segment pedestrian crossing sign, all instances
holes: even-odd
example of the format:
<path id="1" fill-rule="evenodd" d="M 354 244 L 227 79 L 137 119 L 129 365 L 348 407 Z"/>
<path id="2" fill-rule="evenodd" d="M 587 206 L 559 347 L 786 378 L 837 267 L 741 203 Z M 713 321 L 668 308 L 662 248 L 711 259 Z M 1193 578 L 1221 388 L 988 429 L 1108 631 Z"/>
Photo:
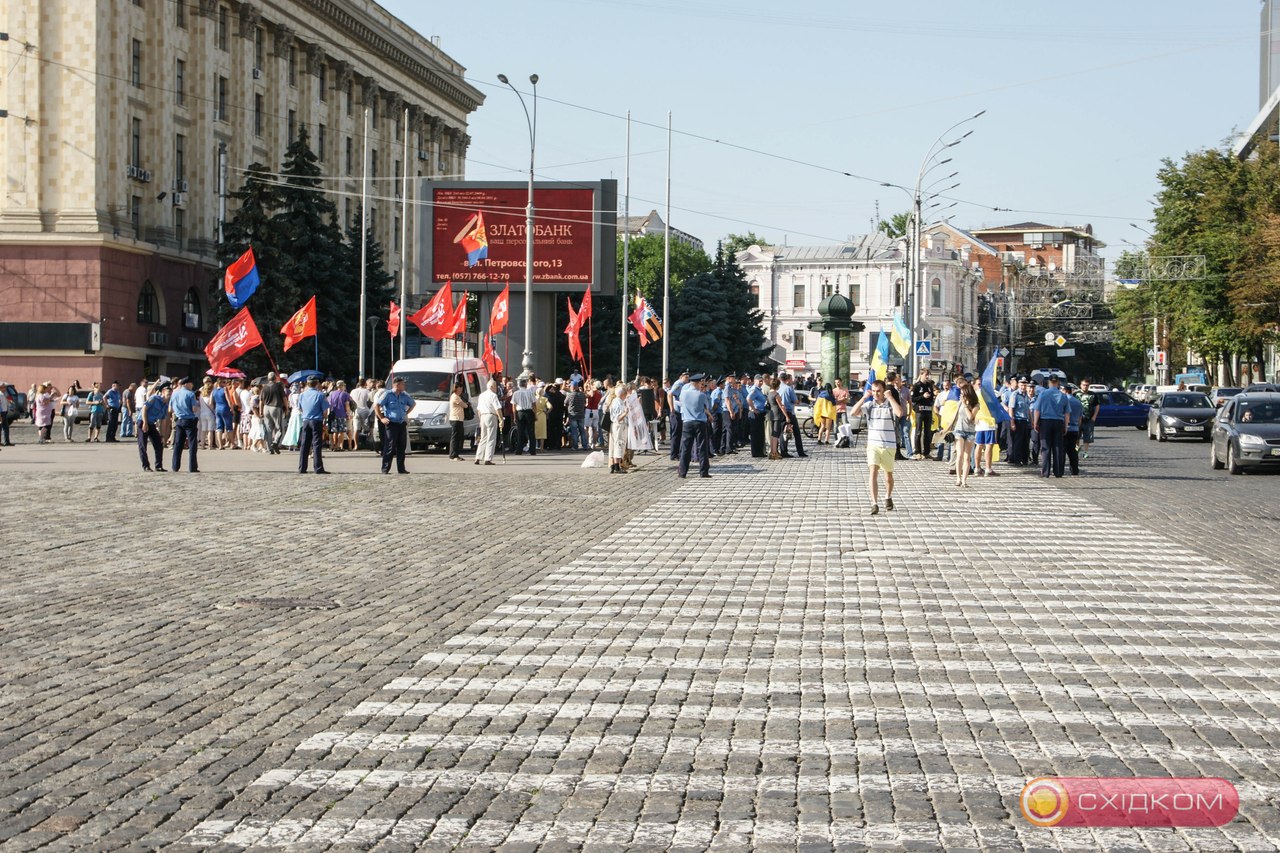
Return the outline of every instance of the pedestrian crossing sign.
<path id="1" fill-rule="evenodd" d="M 915 349 L 915 356 L 931 356 L 931 341 L 927 340 L 922 340 L 917 342 Z"/>

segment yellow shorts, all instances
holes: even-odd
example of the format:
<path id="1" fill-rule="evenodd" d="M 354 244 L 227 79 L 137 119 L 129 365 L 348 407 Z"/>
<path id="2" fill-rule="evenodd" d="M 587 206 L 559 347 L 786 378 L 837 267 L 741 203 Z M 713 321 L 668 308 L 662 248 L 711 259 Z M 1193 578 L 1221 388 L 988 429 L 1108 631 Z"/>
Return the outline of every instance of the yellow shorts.
<path id="1" fill-rule="evenodd" d="M 867 457 L 868 465 L 873 466 L 877 466 L 887 473 L 893 472 L 896 453 L 896 447 L 880 447 L 868 446 L 867 451 Z"/>

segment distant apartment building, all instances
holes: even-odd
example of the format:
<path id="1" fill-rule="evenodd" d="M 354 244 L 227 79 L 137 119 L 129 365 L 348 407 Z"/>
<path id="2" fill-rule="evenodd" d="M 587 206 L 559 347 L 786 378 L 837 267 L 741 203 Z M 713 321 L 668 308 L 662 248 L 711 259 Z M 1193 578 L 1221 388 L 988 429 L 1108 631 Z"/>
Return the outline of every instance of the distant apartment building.
<path id="1" fill-rule="evenodd" d="M 8 0 L 4 22 L 10 50 L 22 50 L 0 82 L 0 142 L 6 181 L 0 201 L 0 374 L 10 382 L 132 379 L 201 369 L 213 309 L 208 294 L 225 193 L 241 186 L 245 167 L 255 161 L 277 171 L 287 146 L 305 126 L 344 225 L 351 223 L 359 204 L 364 144 L 364 111 L 369 108 L 370 223 L 393 273 L 412 259 L 400 256 L 399 177 L 462 176 L 468 142 L 467 119 L 484 99 L 465 79 L 461 65 L 371 0 L 262 0 L 258 2 L 138 0 Z M 405 107 L 408 111 L 409 157 L 403 155 Z"/>
<path id="2" fill-rule="evenodd" d="M 665 233 L 666 224 L 656 210 L 652 210 L 647 214 L 642 216 L 618 217 L 618 236 L 621 241 L 633 236 L 638 237 L 653 234 L 661 235 Z M 670 230 L 672 241 L 686 245 L 705 252 L 703 241 L 687 233 L 673 227 Z"/>

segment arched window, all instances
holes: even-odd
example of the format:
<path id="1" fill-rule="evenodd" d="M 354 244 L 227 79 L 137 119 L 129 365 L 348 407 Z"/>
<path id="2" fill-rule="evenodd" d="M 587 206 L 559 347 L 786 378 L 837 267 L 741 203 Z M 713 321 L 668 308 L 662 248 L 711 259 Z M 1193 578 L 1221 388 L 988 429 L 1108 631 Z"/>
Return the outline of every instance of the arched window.
<path id="1" fill-rule="evenodd" d="M 190 288 L 183 300 L 183 328 L 190 330 L 202 330 L 204 325 L 200 300 L 195 288 Z"/>
<path id="2" fill-rule="evenodd" d="M 935 308 L 942 308 L 942 284 L 939 278 L 933 278 L 930 284 L 930 307 Z"/>
<path id="3" fill-rule="evenodd" d="M 148 279 L 142 286 L 137 303 L 137 322 L 145 324 L 163 324 L 162 306 L 159 293 Z"/>

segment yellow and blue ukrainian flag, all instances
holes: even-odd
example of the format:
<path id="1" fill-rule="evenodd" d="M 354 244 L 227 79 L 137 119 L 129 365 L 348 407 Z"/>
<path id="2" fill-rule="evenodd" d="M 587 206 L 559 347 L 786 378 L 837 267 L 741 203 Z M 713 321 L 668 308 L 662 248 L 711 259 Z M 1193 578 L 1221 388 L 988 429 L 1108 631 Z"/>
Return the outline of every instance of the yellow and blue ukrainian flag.
<path id="1" fill-rule="evenodd" d="M 894 349 L 901 356 L 908 359 L 911 345 L 911 331 L 904 321 L 900 313 L 895 312 L 893 319 L 893 329 L 891 335 L 891 342 Z"/>
<path id="2" fill-rule="evenodd" d="M 888 372 L 889 342 L 889 336 L 885 334 L 882 328 L 878 334 L 878 342 L 870 363 L 870 381 L 881 380 L 885 379 Z"/>

